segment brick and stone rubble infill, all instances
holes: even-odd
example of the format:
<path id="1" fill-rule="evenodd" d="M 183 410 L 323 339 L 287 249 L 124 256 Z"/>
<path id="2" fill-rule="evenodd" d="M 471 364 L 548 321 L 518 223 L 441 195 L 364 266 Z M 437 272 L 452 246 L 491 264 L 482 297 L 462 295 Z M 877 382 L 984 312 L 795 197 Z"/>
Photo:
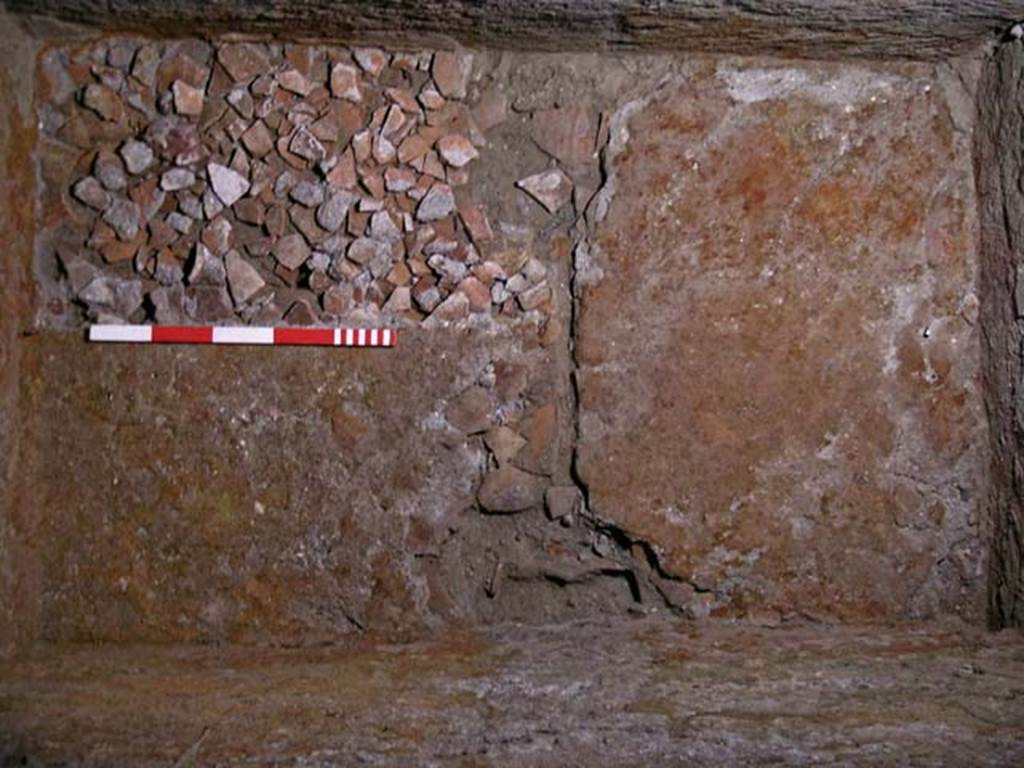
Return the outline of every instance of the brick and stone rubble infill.
<path id="1" fill-rule="evenodd" d="M 379 50 L 247 42 L 206 43 L 108 40 L 81 47 L 53 48 L 43 54 L 40 65 L 44 86 L 38 106 L 42 139 L 73 151 L 67 179 L 41 174 L 61 203 L 46 213 L 39 239 L 43 273 L 50 275 L 44 324 L 69 326 L 80 322 L 251 323 L 442 324 L 493 317 L 509 323 L 530 314 L 544 321 L 551 311 L 544 271 L 494 255 L 495 233 L 486 210 L 468 190 L 473 168 L 487 148 L 486 131 L 502 119 L 472 84 L 473 55 L 465 52 L 392 53 Z M 551 212 L 568 201 L 572 182 L 559 171 L 556 189 L 521 187 Z"/>

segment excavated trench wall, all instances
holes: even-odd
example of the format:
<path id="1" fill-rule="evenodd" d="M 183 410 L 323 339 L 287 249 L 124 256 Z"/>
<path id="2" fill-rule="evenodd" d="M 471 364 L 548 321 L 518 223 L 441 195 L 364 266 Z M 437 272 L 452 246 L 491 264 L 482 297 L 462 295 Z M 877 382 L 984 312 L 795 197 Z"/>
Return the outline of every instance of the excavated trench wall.
<path id="1" fill-rule="evenodd" d="M 4 514 L 0 519 L 0 639 L 7 650 L 29 640 L 308 642 L 362 629 L 415 632 L 455 622 L 557 619 L 640 610 L 757 618 L 862 621 L 960 617 L 971 622 L 1019 622 L 1019 452 L 1011 394 L 1019 343 L 1007 280 L 1016 247 L 994 213 L 1018 191 L 999 173 L 1018 112 L 999 106 L 1015 84 L 1019 43 L 1006 43 L 990 61 L 843 63 L 713 55 L 545 54 L 475 50 L 367 49 L 317 43 L 84 36 L 63 31 L 32 40 L 4 16 L 3 152 L 3 398 Z M 83 342 L 85 323 L 107 322 L 340 323 L 398 328 L 397 350 L 95 346 Z"/>

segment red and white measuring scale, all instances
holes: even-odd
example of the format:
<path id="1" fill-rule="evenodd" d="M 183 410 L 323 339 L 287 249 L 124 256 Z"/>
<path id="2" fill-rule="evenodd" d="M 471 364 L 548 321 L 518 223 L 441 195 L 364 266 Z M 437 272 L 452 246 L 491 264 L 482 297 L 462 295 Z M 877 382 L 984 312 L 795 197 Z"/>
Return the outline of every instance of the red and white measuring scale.
<path id="1" fill-rule="evenodd" d="M 98 342 L 193 344 L 266 345 L 303 345 L 349 347 L 394 347 L 397 341 L 397 332 L 392 329 L 362 328 L 248 327 L 139 325 L 110 324 L 106 325 L 92 325 L 89 329 L 89 341 Z"/>

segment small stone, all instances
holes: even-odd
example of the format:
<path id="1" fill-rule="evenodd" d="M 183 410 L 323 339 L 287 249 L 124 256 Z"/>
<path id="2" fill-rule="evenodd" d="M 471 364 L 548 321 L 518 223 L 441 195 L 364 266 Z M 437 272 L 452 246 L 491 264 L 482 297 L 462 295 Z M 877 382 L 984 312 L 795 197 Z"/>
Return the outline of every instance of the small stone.
<path id="1" fill-rule="evenodd" d="M 144 173 L 152 164 L 154 160 L 154 154 L 149 145 L 144 142 L 136 140 L 129 140 L 122 145 L 119 152 L 129 173 L 136 175 Z"/>
<path id="2" fill-rule="evenodd" d="M 461 168 L 473 160 L 479 157 L 477 150 L 469 140 L 463 136 L 456 134 L 452 134 L 438 139 L 437 146 L 440 155 L 447 164 L 455 168 Z"/>
<path id="3" fill-rule="evenodd" d="M 408 164 L 426 155 L 430 151 L 430 147 L 426 140 L 419 134 L 413 134 L 404 139 L 399 146 L 397 152 L 398 159 L 401 163 Z"/>
<path id="4" fill-rule="evenodd" d="M 412 305 L 411 298 L 411 289 L 407 286 L 400 286 L 394 289 L 382 309 L 386 313 L 396 314 L 409 311 Z"/>
<path id="5" fill-rule="evenodd" d="M 276 241 L 271 251 L 276 260 L 286 268 L 294 270 L 299 268 L 309 257 L 309 248 L 304 238 L 299 234 L 292 234 L 283 237 Z"/>
<path id="6" fill-rule="evenodd" d="M 217 196 L 226 207 L 230 207 L 246 193 L 250 187 L 248 179 L 232 169 L 216 163 L 209 163 L 207 169 L 210 182 Z"/>
<path id="7" fill-rule="evenodd" d="M 190 85 L 182 80 L 176 80 L 172 86 L 175 109 L 178 114 L 193 116 L 197 116 L 202 114 L 205 96 L 203 91 Z"/>
<path id="8" fill-rule="evenodd" d="M 318 320 L 317 314 L 309 302 L 303 299 L 299 299 L 292 304 L 283 318 L 284 322 L 290 325 L 305 326 L 314 325 Z"/>
<path id="9" fill-rule="evenodd" d="M 311 162 L 318 162 L 322 160 L 326 157 L 326 151 L 320 141 L 313 136 L 304 126 L 295 131 L 288 145 L 289 150 L 299 157 Z"/>
<path id="10" fill-rule="evenodd" d="M 402 111 L 411 115 L 417 115 L 421 113 L 419 105 L 411 91 L 405 88 L 393 88 L 387 88 L 385 92 L 388 98 L 394 102 Z"/>
<path id="11" fill-rule="evenodd" d="M 186 304 L 186 310 L 192 319 L 203 322 L 214 322 L 226 319 L 234 316 L 234 309 L 230 296 L 224 286 L 195 286 L 188 289 L 187 295 L 191 301 L 191 308 Z"/>
<path id="12" fill-rule="evenodd" d="M 218 256 L 213 253 L 202 243 L 196 243 L 190 269 L 188 275 L 188 281 L 191 286 L 198 284 L 220 286 L 225 284 L 226 276 L 224 261 Z"/>
<path id="13" fill-rule="evenodd" d="M 327 182 L 333 187 L 339 189 L 351 189 L 357 184 L 357 176 L 355 166 L 354 152 L 351 148 L 347 148 L 338 158 L 336 163 L 326 176 Z"/>
<path id="14" fill-rule="evenodd" d="M 97 314 L 99 310 L 105 310 L 116 317 L 127 320 L 142 306 L 144 295 L 143 286 L 141 280 L 132 280 L 101 276 L 89 283 L 79 294 L 79 298 L 88 305 L 93 314 Z"/>
<path id="15" fill-rule="evenodd" d="M 127 185 L 127 179 L 121 159 L 113 153 L 103 149 L 97 154 L 93 166 L 93 174 L 108 191 L 115 192 L 123 190 Z"/>
<path id="16" fill-rule="evenodd" d="M 274 147 L 274 139 L 269 129 L 262 120 L 256 122 L 247 130 L 241 135 L 241 141 L 250 154 L 257 158 L 262 158 L 272 152 Z"/>
<path id="17" fill-rule="evenodd" d="M 236 112 L 241 117 L 247 120 L 253 119 L 255 104 L 251 94 L 246 88 L 240 87 L 229 91 L 225 98 L 228 103 Z"/>
<path id="18" fill-rule="evenodd" d="M 410 189 L 415 185 L 416 177 L 414 173 L 407 169 L 390 167 L 385 170 L 384 178 L 386 190 L 390 192 L 404 192 Z"/>
<path id="19" fill-rule="evenodd" d="M 203 193 L 202 199 L 204 215 L 209 220 L 215 219 L 224 209 L 223 204 L 214 192 L 212 188 L 208 186 Z"/>
<path id="20" fill-rule="evenodd" d="M 353 299 L 353 291 L 351 285 L 336 285 L 327 289 L 324 293 L 322 299 L 324 311 L 335 316 L 342 316 L 351 308 Z"/>
<path id="21" fill-rule="evenodd" d="M 387 63 L 387 57 L 382 50 L 375 48 L 358 48 L 353 51 L 353 57 L 361 68 L 372 77 L 377 77 Z"/>
<path id="22" fill-rule="evenodd" d="M 271 67 L 261 46 L 255 44 L 240 43 L 220 45 L 217 50 L 217 59 L 225 69 L 234 81 L 247 81 L 267 71 Z"/>
<path id="23" fill-rule="evenodd" d="M 510 293 L 517 294 L 528 288 L 528 282 L 523 274 L 517 274 L 510 277 L 506 283 L 506 286 Z"/>
<path id="24" fill-rule="evenodd" d="M 475 277 L 471 276 L 463 279 L 458 285 L 456 290 L 465 294 L 469 302 L 470 311 L 476 313 L 489 311 L 491 304 L 491 299 L 490 290 Z"/>
<path id="25" fill-rule="evenodd" d="M 320 205 L 324 200 L 324 190 L 322 185 L 305 180 L 296 184 L 290 191 L 289 195 L 291 199 L 307 207 L 314 207 Z"/>
<path id="26" fill-rule="evenodd" d="M 201 239 L 204 245 L 217 255 L 220 256 L 224 254 L 230 246 L 231 240 L 231 222 L 221 216 L 211 222 L 203 229 L 203 233 Z"/>
<path id="27" fill-rule="evenodd" d="M 239 221 L 256 226 L 263 226 L 265 219 L 265 208 L 262 202 L 255 198 L 249 197 L 238 201 L 233 208 L 236 217 Z"/>
<path id="28" fill-rule="evenodd" d="M 524 191 L 531 197 L 539 203 L 550 213 L 554 213 L 572 199 L 573 183 L 565 173 L 560 170 L 550 170 L 527 177 L 516 182 L 516 186 Z"/>
<path id="29" fill-rule="evenodd" d="M 158 253 L 155 261 L 154 276 L 158 283 L 163 286 L 180 285 L 183 278 L 183 273 L 181 263 L 173 251 L 169 249 L 165 249 Z"/>
<path id="30" fill-rule="evenodd" d="M 357 103 L 363 100 L 362 90 L 360 86 L 358 70 L 350 65 L 342 63 L 336 63 L 331 71 L 330 84 L 332 94 L 336 97 Z"/>
<path id="31" fill-rule="evenodd" d="M 131 67 L 131 75 L 143 85 L 151 87 L 155 84 L 156 74 L 160 61 L 160 52 L 155 44 L 141 46 L 135 55 Z"/>
<path id="32" fill-rule="evenodd" d="M 313 86 L 309 81 L 302 73 L 295 69 L 290 69 L 281 73 L 276 77 L 281 87 L 290 92 L 303 96 L 307 96 L 312 90 Z"/>
<path id="33" fill-rule="evenodd" d="M 226 254 L 225 258 L 227 281 L 232 298 L 236 306 L 243 304 L 264 287 L 265 283 L 258 271 L 241 256 L 237 251 L 231 250 Z"/>
<path id="34" fill-rule="evenodd" d="M 499 426 L 488 431 L 484 438 L 485 444 L 495 458 L 499 467 L 504 466 L 512 460 L 522 447 L 526 445 L 526 440 L 516 432 L 507 426 Z"/>
<path id="35" fill-rule="evenodd" d="M 349 246 L 347 254 L 349 259 L 357 264 L 363 265 L 367 264 L 376 257 L 385 256 L 390 257 L 390 248 L 387 244 L 377 240 L 366 237 L 358 237 Z"/>
<path id="36" fill-rule="evenodd" d="M 169 226 L 177 232 L 181 234 L 186 234 L 190 232 L 193 223 L 192 219 L 176 211 L 169 213 L 166 220 Z"/>
<path id="37" fill-rule="evenodd" d="M 372 149 L 373 158 L 380 164 L 386 164 L 391 162 L 396 156 L 396 150 L 392 142 L 381 133 L 374 137 Z"/>
<path id="38" fill-rule="evenodd" d="M 472 272 L 484 285 L 490 286 L 497 280 L 503 280 L 506 276 L 504 268 L 496 262 L 492 261 L 485 261 L 473 267 Z"/>
<path id="39" fill-rule="evenodd" d="M 115 198 L 104 213 L 103 220 L 113 228 L 118 238 L 123 241 L 131 241 L 135 238 L 139 231 L 140 210 L 137 204 L 125 198 Z"/>
<path id="40" fill-rule="evenodd" d="M 543 481 L 537 477 L 511 466 L 503 466 L 487 475 L 479 489 L 477 498 L 484 511 L 492 513 L 515 513 L 539 506 L 543 501 L 544 496 Z"/>
<path id="41" fill-rule="evenodd" d="M 449 295 L 444 301 L 439 304 L 424 322 L 425 327 L 432 328 L 466 319 L 469 313 L 469 300 L 463 293 L 456 292 Z"/>
<path id="42" fill-rule="evenodd" d="M 426 109 L 431 110 L 440 110 L 445 106 L 446 101 L 439 91 L 431 85 L 426 85 L 420 92 L 418 99 L 419 103 Z"/>
<path id="43" fill-rule="evenodd" d="M 550 287 L 545 283 L 541 283 L 518 294 L 517 300 L 521 308 L 525 311 L 537 309 L 550 300 L 551 292 Z"/>
<path id="44" fill-rule="evenodd" d="M 342 190 L 331 194 L 316 211 L 316 220 L 319 226 L 331 233 L 338 231 L 344 223 L 349 209 L 356 200 L 356 196 L 349 192 Z"/>
<path id="45" fill-rule="evenodd" d="M 557 444 L 557 422 L 558 410 L 554 404 L 548 404 L 538 408 L 520 422 L 518 429 L 528 443 L 514 456 L 514 463 L 519 468 L 535 474 L 549 474 L 553 471 Z"/>
<path id="46" fill-rule="evenodd" d="M 537 258 L 531 256 L 521 270 L 523 275 L 531 285 L 535 285 L 541 282 L 547 276 L 547 267 Z"/>
<path id="47" fill-rule="evenodd" d="M 450 186 L 440 183 L 435 183 L 428 191 L 419 204 L 416 211 L 416 218 L 420 221 L 435 221 L 446 217 L 455 209 L 455 198 Z"/>
<path id="48" fill-rule="evenodd" d="M 405 115 L 397 105 L 391 105 L 388 109 L 384 120 L 380 130 L 381 135 L 391 137 L 400 130 L 406 121 Z"/>
<path id="49" fill-rule="evenodd" d="M 476 386 L 469 388 L 450 403 L 445 412 L 447 422 L 456 429 L 468 435 L 477 434 L 487 431 L 491 426 L 493 405 L 490 393 L 484 387 Z"/>
<path id="50" fill-rule="evenodd" d="M 460 206 L 459 214 L 462 221 L 473 242 L 479 245 L 489 242 L 495 237 L 485 211 L 482 206 L 476 205 Z"/>
<path id="51" fill-rule="evenodd" d="M 124 113 L 124 107 L 116 92 L 106 86 L 97 84 L 90 84 L 84 90 L 82 100 L 84 105 L 106 121 L 113 122 L 120 121 Z"/>
<path id="52" fill-rule="evenodd" d="M 491 284 L 491 297 L 492 303 L 500 306 L 513 296 L 507 289 L 506 285 L 497 281 Z"/>
<path id="53" fill-rule="evenodd" d="M 564 520 L 570 521 L 578 515 L 582 508 L 582 494 L 576 486 L 550 486 L 545 493 L 545 508 L 548 518 L 555 521 Z"/>
<path id="54" fill-rule="evenodd" d="M 196 180 L 195 175 L 192 171 L 185 168 L 172 168 L 162 173 L 160 185 L 163 190 L 171 192 L 186 189 L 192 186 Z"/>
<path id="55" fill-rule="evenodd" d="M 162 286 L 151 291 L 147 297 L 152 308 L 152 316 L 157 324 L 183 324 L 184 320 L 185 293 L 184 287 L 180 285 Z"/>
<path id="56" fill-rule="evenodd" d="M 402 233 L 395 224 L 389 213 L 385 210 L 376 211 L 371 217 L 370 224 L 370 235 L 373 239 L 387 243 L 395 243 L 402 239 Z"/>
<path id="57" fill-rule="evenodd" d="M 111 196 L 103 187 L 97 179 L 90 175 L 79 180 L 72 188 L 72 195 L 78 200 L 89 207 L 99 211 L 105 210 L 110 204 L 112 200 Z"/>
<path id="58" fill-rule="evenodd" d="M 434 54 L 431 71 L 435 83 L 440 93 L 445 97 L 459 99 L 465 98 L 472 66 L 472 55 L 440 51 Z"/>

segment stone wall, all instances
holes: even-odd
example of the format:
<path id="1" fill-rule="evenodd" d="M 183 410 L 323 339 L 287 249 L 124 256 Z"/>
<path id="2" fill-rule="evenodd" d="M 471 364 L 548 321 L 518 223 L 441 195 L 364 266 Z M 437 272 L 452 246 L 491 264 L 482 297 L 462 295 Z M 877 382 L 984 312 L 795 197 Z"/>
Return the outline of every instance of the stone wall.
<path id="1" fill-rule="evenodd" d="M 982 506 L 986 464 L 979 368 L 976 223 L 970 156 L 973 113 L 959 76 L 934 64 L 786 64 L 770 59 L 366 51 L 340 47 L 107 39 L 49 46 L 39 57 L 38 335 L 20 340 L 25 488 L 39 577 L 37 635 L 54 640 L 261 640 L 300 642 L 363 629 L 414 630 L 458 621 L 549 620 L 626 611 L 672 610 L 688 616 L 885 620 L 955 615 L 978 622 L 986 601 Z M 84 322 L 113 320 L 387 324 L 400 330 L 398 349 L 370 351 L 89 346 L 80 337 Z M 445 198 L 437 218 L 420 214 L 434 189 Z M 227 48 L 260 65 L 231 72 Z M 323 208 L 341 195 L 337 218 Z M 401 151 L 417 136 L 424 152 Z"/>
<path id="2" fill-rule="evenodd" d="M 1020 184 L 1024 122 L 1021 69 L 1024 64 L 1024 52 L 1019 41 L 1001 45 L 985 63 L 979 95 L 979 128 L 976 139 L 976 159 L 982 231 L 982 267 L 980 275 L 981 321 L 984 326 L 984 376 L 991 440 L 992 480 L 987 499 L 991 522 L 990 617 L 996 626 L 1024 625 L 1024 410 L 1021 403 L 1021 383 L 1024 379 L 1024 321 L 1024 264 L 1021 254 L 1024 243 L 1024 199 Z"/>

